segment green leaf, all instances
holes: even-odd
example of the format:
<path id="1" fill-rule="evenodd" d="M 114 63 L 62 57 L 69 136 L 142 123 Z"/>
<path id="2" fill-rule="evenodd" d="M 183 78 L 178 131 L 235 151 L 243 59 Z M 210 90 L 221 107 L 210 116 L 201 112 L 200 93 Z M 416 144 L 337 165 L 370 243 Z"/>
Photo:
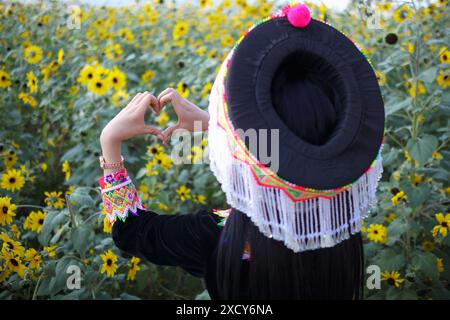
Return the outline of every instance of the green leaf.
<path id="1" fill-rule="evenodd" d="M 121 294 L 120 297 L 123 300 L 141 300 L 140 298 L 134 295 L 129 294 L 125 292 Z"/>
<path id="2" fill-rule="evenodd" d="M 399 101 L 386 103 L 386 116 L 388 116 L 410 105 L 412 100 L 409 96 L 409 98 L 405 99 Z"/>
<path id="3" fill-rule="evenodd" d="M 430 192 L 431 191 L 429 186 L 425 184 L 421 184 L 417 186 L 416 187 L 408 183 L 404 183 L 406 184 L 402 184 L 403 188 L 407 195 L 409 204 L 412 208 L 416 208 L 422 204 L 429 198 Z"/>
<path id="4" fill-rule="evenodd" d="M 71 240 L 74 247 L 81 256 L 83 256 L 86 251 L 86 250 L 91 242 L 94 235 L 91 226 L 90 226 L 86 224 L 83 224 L 72 230 L 71 236 Z"/>
<path id="5" fill-rule="evenodd" d="M 431 156 L 434 151 L 438 145 L 438 139 L 434 136 L 426 134 L 421 137 L 416 138 L 412 138 L 407 142 L 406 148 L 410 155 L 414 160 L 418 161 L 420 165 L 424 165 Z"/>
<path id="6" fill-rule="evenodd" d="M 408 227 L 403 220 L 403 219 L 398 218 L 388 225 L 388 240 L 387 245 L 390 246 L 397 242 L 401 235 L 405 233 L 408 229 Z"/>
<path id="7" fill-rule="evenodd" d="M 435 81 L 437 71 L 437 67 L 433 67 L 424 71 L 418 75 L 417 79 L 424 82 L 429 83 L 431 83 Z"/>
<path id="8" fill-rule="evenodd" d="M 433 253 L 429 252 L 416 252 L 416 254 L 413 258 L 412 260 L 412 264 L 416 266 L 423 274 L 433 279 L 433 280 L 437 280 L 439 277 L 439 273 L 437 269 L 437 263 L 436 257 Z"/>
<path id="9" fill-rule="evenodd" d="M 405 261 L 404 256 L 400 253 L 396 253 L 393 249 L 389 248 L 385 248 L 379 255 L 377 260 L 376 260 L 379 266 L 382 271 L 393 271 L 398 270 L 404 267 L 405 263 Z"/>

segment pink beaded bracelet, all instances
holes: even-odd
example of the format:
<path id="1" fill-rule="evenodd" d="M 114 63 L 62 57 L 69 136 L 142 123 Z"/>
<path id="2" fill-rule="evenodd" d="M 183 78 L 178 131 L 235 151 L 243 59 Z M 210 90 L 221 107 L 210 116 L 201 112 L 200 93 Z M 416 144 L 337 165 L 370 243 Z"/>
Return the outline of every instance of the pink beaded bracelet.
<path id="1" fill-rule="evenodd" d="M 104 157 L 102 156 L 99 157 L 100 167 L 103 169 L 119 169 L 123 167 L 123 164 L 124 158 L 121 154 L 121 161 L 114 163 L 107 163 Z"/>

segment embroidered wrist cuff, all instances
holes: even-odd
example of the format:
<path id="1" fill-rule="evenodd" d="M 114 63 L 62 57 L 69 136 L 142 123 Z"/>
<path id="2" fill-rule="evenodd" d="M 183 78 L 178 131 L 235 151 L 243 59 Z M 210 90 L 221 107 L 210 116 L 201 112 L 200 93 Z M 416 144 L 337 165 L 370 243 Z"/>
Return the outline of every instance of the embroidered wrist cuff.
<path id="1" fill-rule="evenodd" d="M 107 219 L 110 224 L 113 224 L 117 218 L 124 222 L 128 216 L 129 212 L 134 215 L 137 215 L 138 209 L 147 210 L 142 204 L 135 187 L 125 168 L 122 168 L 120 171 L 103 176 L 98 179 L 102 197 L 103 207 L 105 211 Z"/>

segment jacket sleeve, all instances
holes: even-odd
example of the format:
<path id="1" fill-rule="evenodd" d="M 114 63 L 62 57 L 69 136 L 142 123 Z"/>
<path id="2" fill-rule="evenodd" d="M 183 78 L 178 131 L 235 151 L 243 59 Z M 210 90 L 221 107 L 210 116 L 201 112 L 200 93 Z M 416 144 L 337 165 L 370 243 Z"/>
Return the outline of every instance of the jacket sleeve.
<path id="1" fill-rule="evenodd" d="M 193 275 L 199 277 L 203 277 L 206 263 L 216 246 L 220 236 L 220 217 L 208 211 L 199 211 L 195 213 L 178 215 L 163 215 L 150 211 L 138 210 L 138 216 L 129 216 L 125 222 L 116 221 L 112 230 L 112 236 L 115 243 L 120 249 L 128 253 L 145 259 L 155 264 L 181 267 Z"/>
<path id="2" fill-rule="evenodd" d="M 103 207 L 109 223 L 113 224 L 112 235 L 114 242 L 121 250 L 159 265 L 179 266 L 196 276 L 203 277 L 206 262 L 217 244 L 221 229 L 219 225 L 221 221 L 220 217 L 212 212 L 203 210 L 193 214 L 173 215 L 160 215 L 145 208 L 140 201 L 136 188 L 127 173 L 125 168 L 117 172 L 109 175 L 103 176 L 98 179 L 102 196 Z"/>

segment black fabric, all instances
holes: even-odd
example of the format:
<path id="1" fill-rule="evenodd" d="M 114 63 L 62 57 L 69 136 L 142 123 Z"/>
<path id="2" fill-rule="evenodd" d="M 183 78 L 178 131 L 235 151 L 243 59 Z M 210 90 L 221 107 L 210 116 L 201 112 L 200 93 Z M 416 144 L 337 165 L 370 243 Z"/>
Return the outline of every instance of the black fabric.
<path id="1" fill-rule="evenodd" d="M 218 224 L 222 219 L 209 211 L 202 210 L 192 214 L 174 215 L 165 215 L 139 209 L 138 216 L 129 216 L 125 222 L 118 220 L 113 224 L 112 237 L 117 247 L 129 254 L 145 259 L 157 265 L 179 266 L 194 276 L 204 278 L 207 289 L 212 299 L 218 299 L 216 277 L 217 246 L 222 228 Z"/>
<path id="2" fill-rule="evenodd" d="M 292 27 L 285 17 L 273 19 L 257 26 L 244 38 L 233 53 L 226 80 L 225 86 L 231 121 L 236 129 L 279 129 L 280 138 L 278 175 L 286 180 L 301 186 L 324 190 L 344 186 L 357 180 L 369 167 L 376 156 L 382 141 L 384 126 L 384 105 L 375 75 L 370 65 L 354 44 L 345 36 L 333 28 L 321 22 L 314 20 L 305 28 Z M 279 111 L 288 108 L 290 112 Z M 289 114 L 281 118 L 279 114 Z M 259 154 L 254 154 L 260 159 Z"/>

